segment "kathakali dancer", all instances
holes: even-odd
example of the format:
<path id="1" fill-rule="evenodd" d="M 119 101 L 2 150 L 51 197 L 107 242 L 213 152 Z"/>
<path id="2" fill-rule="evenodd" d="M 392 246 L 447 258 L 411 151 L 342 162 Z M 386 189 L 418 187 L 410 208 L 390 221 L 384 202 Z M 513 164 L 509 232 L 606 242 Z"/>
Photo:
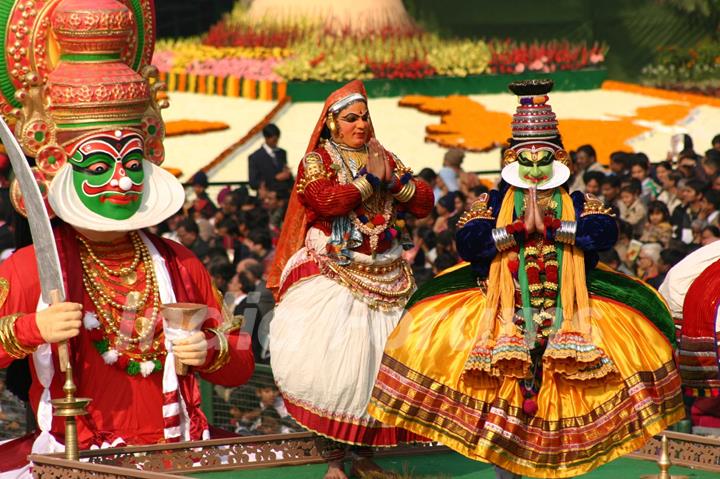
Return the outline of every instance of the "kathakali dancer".
<path id="1" fill-rule="evenodd" d="M 359 81 L 353 81 L 331 94 L 327 99 L 298 172 L 296 184 L 286 216 L 269 285 L 276 288 L 278 303 L 270 329 L 271 364 L 274 376 L 290 414 L 303 426 L 331 439 L 325 454 L 329 462 L 328 477 L 343 478 L 344 443 L 364 447 L 354 448 L 354 470 L 377 468 L 369 458 L 370 446 L 392 446 L 410 439 L 405 431 L 382 425 L 367 414 L 367 406 L 387 337 L 397 325 L 405 303 L 415 289 L 410 267 L 400 255 L 408 240 L 406 216 L 425 217 L 433 206 L 433 193 L 425 183 L 414 180 L 412 173 L 397 157 L 382 147 L 375 138 L 364 85 Z"/>
<path id="2" fill-rule="evenodd" d="M 714 242 L 695 251 L 671 268 L 659 289 L 660 293 L 666 298 L 676 323 L 678 339 L 677 361 L 685 395 L 695 398 L 690 409 L 690 414 L 694 431 L 715 435 L 720 429 L 720 242 Z"/>
<path id="3" fill-rule="evenodd" d="M 162 168 L 164 127 L 157 98 L 160 85 L 150 83 L 156 71 L 148 66 L 154 46 L 154 3 L 150 0 L 39 0 L 16 2 L 0 12 L 7 55 L 2 71 L 2 109 L 8 119 L 16 106 L 15 134 L 26 154 L 36 160 L 35 174 L 49 202 L 48 207 L 59 219 L 54 230 L 67 300 L 49 307 L 42 300 L 33 245 L 20 249 L 0 266 L 0 367 L 6 367 L 15 359 L 29 357 L 32 376 L 30 402 L 37 415 L 38 433 L 0 445 L 0 476 L 19 477 L 27 473 L 27 454 L 63 450 L 64 420 L 53 417 L 50 399 L 64 397 L 56 343 L 67 338 L 78 396 L 92 398 L 87 415 L 78 417 L 79 448 L 124 444 L 150 444 L 208 437 L 208 423 L 200 408 L 200 394 L 195 371 L 211 382 L 233 387 L 247 381 L 255 367 L 247 335 L 224 329 L 223 315 L 209 275 L 192 253 L 177 243 L 141 231 L 159 223 L 180 209 L 185 199 L 181 184 Z M 162 304 L 186 302 L 206 304 L 210 312 L 201 329 L 189 335 L 164 325 L 159 311 Z M 14 206 L 24 213 L 23 196 L 12 186 Z M 173 356 L 190 368 L 190 374 L 177 375 Z"/>
<path id="4" fill-rule="evenodd" d="M 611 248 L 617 237 L 616 222 L 599 200 L 579 192 L 569 195 L 564 187 L 569 177 L 569 157 L 562 144 L 555 115 L 547 101 L 553 82 L 536 80 L 510 84 L 520 103 L 512 121 L 512 137 L 504 158 L 501 188 L 477 200 L 459 221 L 456 239 L 459 254 L 470 263 L 442 273 L 414 294 L 400 323 L 388 341 L 368 411 L 378 420 L 436 440 L 473 459 L 495 463 L 498 477 L 573 477 L 639 448 L 648 438 L 684 417 L 679 378 L 673 360 L 674 333 L 671 317 L 662 299 L 641 281 L 597 267 L 597 252 Z"/>

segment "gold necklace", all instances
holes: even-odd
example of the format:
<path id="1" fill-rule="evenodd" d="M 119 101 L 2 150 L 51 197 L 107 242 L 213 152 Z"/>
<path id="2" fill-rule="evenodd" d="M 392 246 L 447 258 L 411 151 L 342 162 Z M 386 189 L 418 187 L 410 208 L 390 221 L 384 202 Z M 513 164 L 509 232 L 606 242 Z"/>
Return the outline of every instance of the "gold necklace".
<path id="1" fill-rule="evenodd" d="M 154 331 L 159 309 L 159 289 L 154 270 L 152 259 L 148 249 L 136 233 L 132 236 L 135 255 L 138 259 L 136 266 L 142 261 L 145 271 L 146 281 L 145 290 L 141 298 L 137 298 L 137 292 L 128 298 L 130 304 L 121 304 L 112 299 L 109 294 L 104 291 L 97 280 L 98 276 L 96 272 L 92 271 L 88 262 L 88 258 L 92 258 L 94 263 L 100 265 L 98 257 L 88 253 L 85 258 L 81 253 L 81 262 L 83 269 L 83 282 L 86 291 L 96 309 L 96 313 L 109 330 L 116 335 L 116 345 L 119 339 L 130 344 L 146 343 L 149 335 Z M 142 308 L 151 292 L 153 297 L 153 305 L 150 319 L 144 316 L 136 317 L 135 324 L 136 338 L 121 331 L 117 324 L 120 320 L 114 317 L 110 308 L 104 308 L 108 304 L 116 309 L 129 312 L 136 312 Z M 154 350 L 160 346 L 158 337 L 152 344 Z M 110 267 L 101 268 L 104 272 L 113 271 Z M 86 250 L 90 250 L 89 245 L 81 240 Z M 128 266 L 120 270 L 126 270 Z"/>
<path id="2" fill-rule="evenodd" d="M 116 271 L 108 267 L 104 262 L 100 260 L 92 249 L 89 243 L 80 235 L 77 236 L 78 240 L 82 243 L 91 259 L 106 273 L 109 275 L 125 278 L 128 284 L 133 284 L 136 282 L 137 278 L 135 271 L 140 261 L 140 248 L 138 248 L 138 242 L 142 242 L 137 233 L 133 232 L 130 236 L 135 252 L 133 260 L 129 266 L 120 268 L 120 270 Z"/>

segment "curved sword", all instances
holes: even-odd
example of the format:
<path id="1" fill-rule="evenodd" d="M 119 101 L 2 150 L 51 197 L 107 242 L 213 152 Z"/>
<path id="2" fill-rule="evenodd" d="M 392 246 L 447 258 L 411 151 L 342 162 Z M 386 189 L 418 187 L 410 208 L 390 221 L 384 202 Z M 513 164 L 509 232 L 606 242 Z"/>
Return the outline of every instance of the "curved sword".
<path id="1" fill-rule="evenodd" d="M 55 302 L 65 300 L 65 292 L 58 253 L 48 214 L 39 187 L 29 164 L 17 140 L 4 120 L 0 117 L 0 139 L 4 145 L 20 188 L 24 203 L 35 249 L 35 254 L 43 301 L 49 305 Z M 52 291 L 57 291 L 58 297 L 53 297 Z"/>

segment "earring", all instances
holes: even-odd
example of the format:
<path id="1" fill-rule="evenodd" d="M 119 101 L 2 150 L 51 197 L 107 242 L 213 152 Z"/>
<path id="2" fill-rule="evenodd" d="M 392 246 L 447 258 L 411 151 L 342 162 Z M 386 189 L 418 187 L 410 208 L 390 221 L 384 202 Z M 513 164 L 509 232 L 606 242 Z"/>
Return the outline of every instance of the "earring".
<path id="1" fill-rule="evenodd" d="M 337 133 L 337 127 L 335 121 L 334 116 L 332 113 L 328 113 L 328 118 L 327 125 L 330 131 L 333 135 Z"/>

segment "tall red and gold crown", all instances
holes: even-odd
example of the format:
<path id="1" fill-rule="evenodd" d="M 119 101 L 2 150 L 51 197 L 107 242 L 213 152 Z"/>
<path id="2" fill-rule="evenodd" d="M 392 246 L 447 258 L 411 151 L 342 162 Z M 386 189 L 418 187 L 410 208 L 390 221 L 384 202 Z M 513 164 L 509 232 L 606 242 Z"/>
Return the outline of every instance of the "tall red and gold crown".
<path id="1" fill-rule="evenodd" d="M 105 130 L 134 129 L 144 136 L 147 159 L 158 165 L 162 163 L 164 130 L 160 109 L 167 104 L 156 97 L 163 85 L 157 81 L 157 70 L 149 65 L 154 48 L 155 16 L 153 0 L 16 0 L 9 9 L 0 9 L 0 31 L 6 50 L 5 62 L 0 62 L 0 111 L 10 123 L 15 122 L 15 133 L 25 153 L 36 159 L 38 179 L 48 185 L 73 152 L 74 147 L 84 136 Z"/>

